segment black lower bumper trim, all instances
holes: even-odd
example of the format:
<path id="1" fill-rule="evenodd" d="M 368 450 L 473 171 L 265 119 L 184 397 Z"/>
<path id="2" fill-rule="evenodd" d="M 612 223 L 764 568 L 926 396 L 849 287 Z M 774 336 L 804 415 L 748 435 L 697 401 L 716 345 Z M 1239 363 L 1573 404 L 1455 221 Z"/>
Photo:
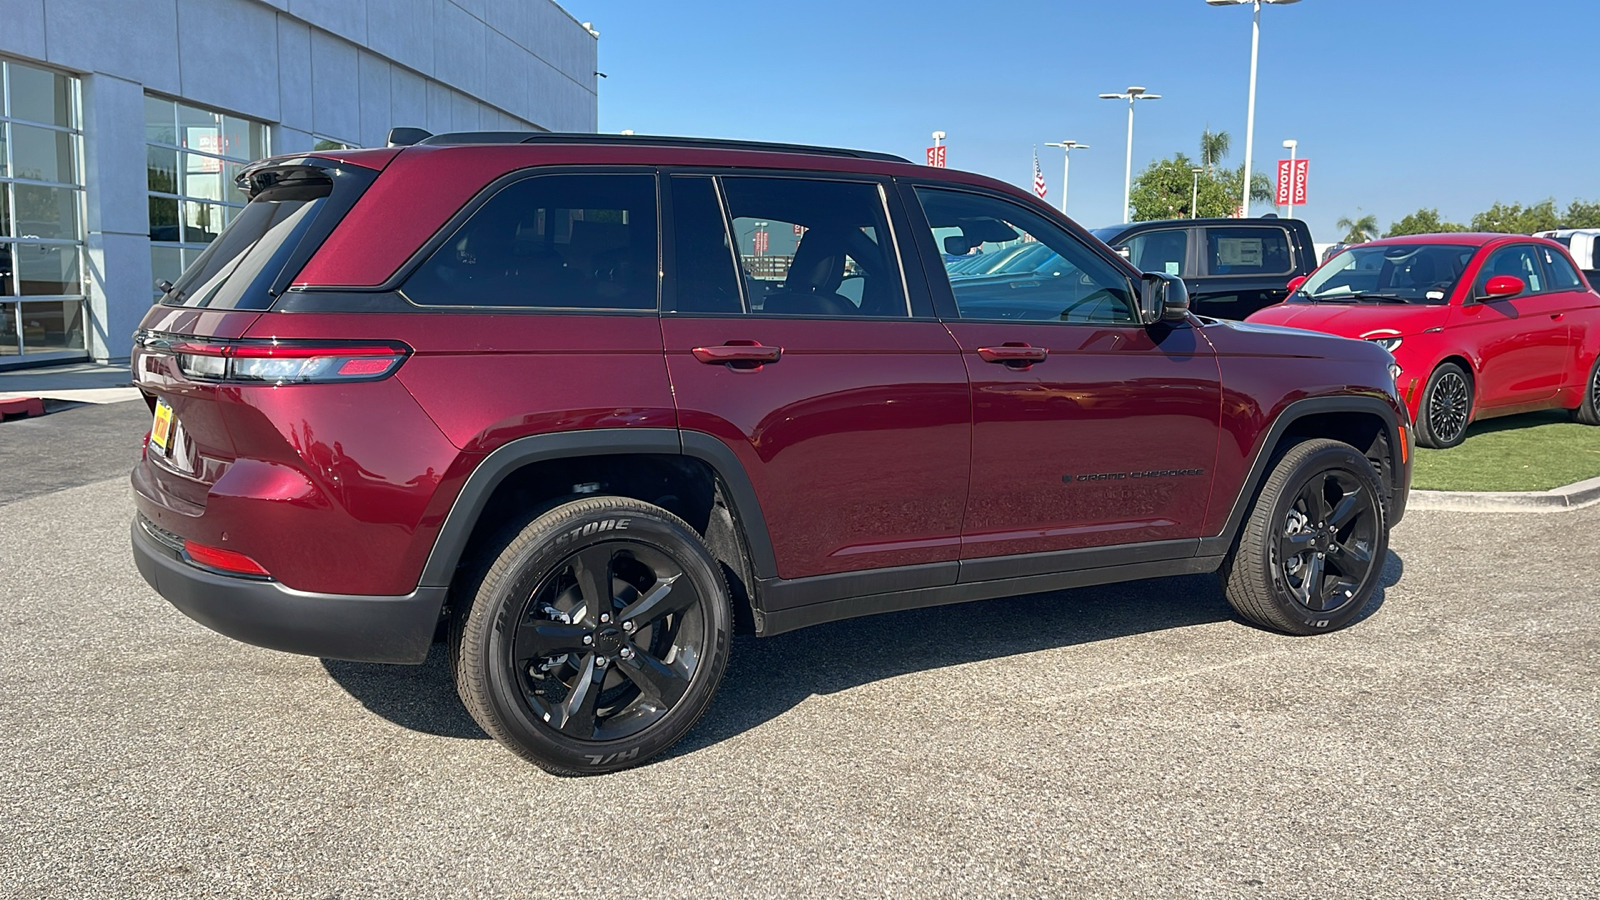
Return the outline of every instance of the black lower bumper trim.
<path id="1" fill-rule="evenodd" d="M 386 596 L 322 594 L 294 590 L 276 582 L 226 576 L 190 566 L 145 530 L 136 516 L 131 530 L 134 557 L 141 575 L 162 596 L 189 617 L 215 631 L 239 641 L 271 649 L 312 656 L 364 662 L 419 664 L 427 657 L 448 588 L 423 586 L 407 596 Z"/>

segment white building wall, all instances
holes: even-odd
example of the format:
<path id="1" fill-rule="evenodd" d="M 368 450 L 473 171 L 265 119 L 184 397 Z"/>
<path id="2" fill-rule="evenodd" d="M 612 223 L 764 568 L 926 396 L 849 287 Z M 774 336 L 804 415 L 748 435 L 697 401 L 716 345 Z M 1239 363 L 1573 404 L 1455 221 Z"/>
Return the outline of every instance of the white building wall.
<path id="1" fill-rule="evenodd" d="M 91 355 L 100 361 L 126 359 L 131 332 L 148 307 L 151 285 L 146 194 L 143 94 L 148 91 L 270 123 L 274 154 L 310 149 L 317 136 L 363 146 L 381 146 L 390 127 L 409 124 L 436 132 L 485 129 L 595 131 L 598 123 L 595 38 L 552 0 L 5 0 L 0 53 L 78 74 L 83 83 Z"/>

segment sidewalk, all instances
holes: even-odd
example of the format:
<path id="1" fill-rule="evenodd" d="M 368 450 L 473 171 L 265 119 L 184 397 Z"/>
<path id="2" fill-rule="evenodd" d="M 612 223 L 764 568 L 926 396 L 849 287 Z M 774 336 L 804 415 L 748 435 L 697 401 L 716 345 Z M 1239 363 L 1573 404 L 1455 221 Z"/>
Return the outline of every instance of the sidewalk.
<path id="1" fill-rule="evenodd" d="M 130 386 L 130 372 L 126 365 L 103 365 L 91 363 L 72 363 L 66 365 L 6 371 L 0 371 L 0 401 L 37 399 L 82 403 L 106 404 L 138 399 L 140 395 L 137 389 Z"/>

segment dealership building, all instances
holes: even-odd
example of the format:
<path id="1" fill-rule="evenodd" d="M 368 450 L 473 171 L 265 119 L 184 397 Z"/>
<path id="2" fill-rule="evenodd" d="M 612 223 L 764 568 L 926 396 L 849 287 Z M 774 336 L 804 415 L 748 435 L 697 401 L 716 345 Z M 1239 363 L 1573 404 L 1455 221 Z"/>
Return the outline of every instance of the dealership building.
<path id="1" fill-rule="evenodd" d="M 118 363 L 128 357 L 132 331 L 157 295 L 156 282 L 174 279 L 232 219 L 244 202 L 231 181 L 244 164 L 264 156 L 316 149 L 381 146 L 391 126 L 416 125 L 432 131 L 511 130 L 593 131 L 597 128 L 596 33 L 549 0 L 5 0 L 0 33 L 0 369 L 79 359 Z"/>

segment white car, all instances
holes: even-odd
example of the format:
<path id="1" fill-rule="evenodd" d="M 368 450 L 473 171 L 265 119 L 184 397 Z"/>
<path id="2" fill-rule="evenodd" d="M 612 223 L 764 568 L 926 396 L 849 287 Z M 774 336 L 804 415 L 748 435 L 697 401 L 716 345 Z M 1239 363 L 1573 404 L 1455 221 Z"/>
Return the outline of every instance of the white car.
<path id="1" fill-rule="evenodd" d="M 1584 272 L 1593 287 L 1600 289 L 1600 228 L 1589 228 L 1585 229 L 1562 229 L 1538 232 L 1535 236 L 1548 238 L 1565 245 L 1573 259 Z"/>

